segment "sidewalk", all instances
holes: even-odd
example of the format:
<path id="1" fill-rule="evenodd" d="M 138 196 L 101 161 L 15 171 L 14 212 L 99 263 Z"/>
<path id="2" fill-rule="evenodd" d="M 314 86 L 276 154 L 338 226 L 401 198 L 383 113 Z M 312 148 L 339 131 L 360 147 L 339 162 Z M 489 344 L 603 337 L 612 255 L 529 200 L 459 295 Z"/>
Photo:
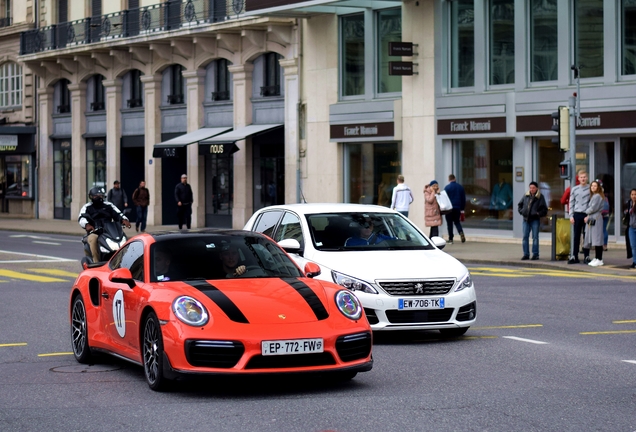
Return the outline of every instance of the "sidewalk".
<path id="1" fill-rule="evenodd" d="M 489 265 L 496 264 L 537 268 L 549 268 L 567 271 L 582 271 L 600 274 L 631 275 L 636 281 L 636 269 L 630 269 L 631 261 L 626 258 L 625 244 L 609 243 L 609 249 L 603 255 L 604 267 L 592 267 L 582 264 L 568 265 L 566 261 L 550 261 L 551 255 L 550 242 L 544 239 L 540 240 L 540 261 L 521 261 L 522 252 L 521 239 L 516 239 L 501 237 L 472 237 L 468 234 L 466 243 L 456 242 L 445 247 L 444 251 L 466 264 L 480 264 Z M 44 233 L 82 236 L 82 231 L 76 221 L 61 220 L 0 217 L 0 230 Z M 161 231 L 174 230 L 178 229 L 176 225 L 168 226 L 148 226 L 147 231 L 151 233 Z M 136 234 L 133 230 L 125 230 L 128 235 Z M 594 257 L 593 250 L 590 255 Z"/>

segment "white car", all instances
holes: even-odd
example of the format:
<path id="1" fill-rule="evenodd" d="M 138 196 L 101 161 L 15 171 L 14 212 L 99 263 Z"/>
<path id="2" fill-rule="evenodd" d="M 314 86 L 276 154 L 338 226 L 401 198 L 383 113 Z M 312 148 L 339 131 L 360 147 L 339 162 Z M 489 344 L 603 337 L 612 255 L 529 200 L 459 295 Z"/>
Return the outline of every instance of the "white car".
<path id="1" fill-rule="evenodd" d="M 285 249 L 302 269 L 308 261 L 320 264 L 321 273 L 317 278 L 332 281 L 353 291 L 361 302 L 373 331 L 436 329 L 446 336 L 455 337 L 463 335 L 476 320 L 476 294 L 470 274 L 463 264 L 441 250 L 447 243 L 440 237 L 427 238 L 419 229 L 400 213 L 382 206 L 350 204 L 293 204 L 267 207 L 256 212 L 243 229 L 264 233 L 276 241 Z"/>

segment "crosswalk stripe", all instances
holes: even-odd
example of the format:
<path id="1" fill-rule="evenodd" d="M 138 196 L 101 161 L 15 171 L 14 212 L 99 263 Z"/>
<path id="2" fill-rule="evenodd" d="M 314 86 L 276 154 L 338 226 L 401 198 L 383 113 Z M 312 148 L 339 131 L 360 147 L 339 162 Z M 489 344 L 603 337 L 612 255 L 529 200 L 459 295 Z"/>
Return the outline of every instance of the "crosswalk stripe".
<path id="1" fill-rule="evenodd" d="M 0 270 L 0 276 L 8 277 L 14 279 L 18 279 L 31 281 L 38 282 L 68 282 L 64 279 L 55 278 L 51 277 L 34 275 L 8 270 Z"/>
<path id="2" fill-rule="evenodd" d="M 79 275 L 78 274 L 77 272 L 71 272 L 63 270 L 55 269 L 27 269 L 28 271 L 36 273 L 52 275 L 53 276 L 68 277 L 75 278 Z"/>

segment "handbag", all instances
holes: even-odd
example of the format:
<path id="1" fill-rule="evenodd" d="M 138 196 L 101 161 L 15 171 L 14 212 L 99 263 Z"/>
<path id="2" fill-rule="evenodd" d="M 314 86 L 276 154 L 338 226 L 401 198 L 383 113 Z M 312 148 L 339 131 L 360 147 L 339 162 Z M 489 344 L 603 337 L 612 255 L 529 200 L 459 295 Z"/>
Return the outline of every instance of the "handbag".
<path id="1" fill-rule="evenodd" d="M 436 198 L 439 206 L 440 208 L 440 213 L 442 214 L 446 214 L 450 212 L 453 208 L 451 201 L 446 192 L 446 191 L 442 190 L 439 194 L 436 194 Z"/>

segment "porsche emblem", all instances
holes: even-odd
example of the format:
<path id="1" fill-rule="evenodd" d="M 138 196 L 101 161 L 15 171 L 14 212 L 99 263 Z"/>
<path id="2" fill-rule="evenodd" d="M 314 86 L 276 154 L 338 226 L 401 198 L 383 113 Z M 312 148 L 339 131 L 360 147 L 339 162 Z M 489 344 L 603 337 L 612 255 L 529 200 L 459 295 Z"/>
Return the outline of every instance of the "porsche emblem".
<path id="1" fill-rule="evenodd" d="M 285 318 L 287 317 L 283 314 L 279 314 L 278 317 L 283 320 L 287 319 Z"/>
<path id="2" fill-rule="evenodd" d="M 414 285 L 415 294 L 422 294 L 424 291 L 424 286 L 422 283 L 418 283 Z"/>

